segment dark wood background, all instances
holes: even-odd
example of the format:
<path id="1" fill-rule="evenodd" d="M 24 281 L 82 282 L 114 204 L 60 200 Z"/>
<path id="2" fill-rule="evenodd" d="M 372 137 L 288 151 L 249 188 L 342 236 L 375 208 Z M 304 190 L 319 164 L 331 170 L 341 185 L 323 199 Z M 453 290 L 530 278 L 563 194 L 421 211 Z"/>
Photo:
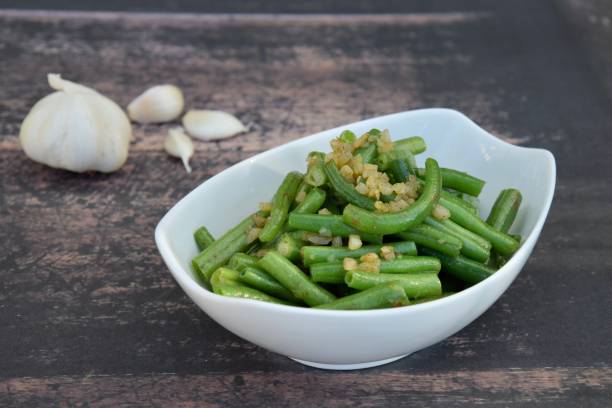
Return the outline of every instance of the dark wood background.
<path id="1" fill-rule="evenodd" d="M 282 1 L 120 1 L 0 1 L 0 406 L 354 406 L 488 406 L 612 407 L 612 209 L 610 188 L 612 141 L 612 4 L 602 1 L 356 1 L 286 3 Z M 156 251 L 152 234 L 157 221 L 182 196 L 219 171 L 258 152 L 323 129 L 375 115 L 434 105 L 459 109 L 504 140 L 551 150 L 558 160 L 558 182 L 555 200 L 541 239 L 521 275 L 501 299 L 477 321 L 445 341 L 390 365 L 356 372 L 328 372 L 307 368 L 235 337 L 208 318 L 178 288 Z M 44 167 L 28 160 L 20 150 L 17 137 L 20 123 L 34 102 L 49 92 L 45 73 L 60 72 L 67 78 L 95 87 L 124 106 L 149 85 L 171 81 L 184 89 L 189 106 L 224 109 L 255 125 L 250 133 L 218 143 L 197 143 L 191 176 L 163 152 L 162 141 L 168 126 L 138 126 L 127 164 L 118 173 L 77 175 Z"/>

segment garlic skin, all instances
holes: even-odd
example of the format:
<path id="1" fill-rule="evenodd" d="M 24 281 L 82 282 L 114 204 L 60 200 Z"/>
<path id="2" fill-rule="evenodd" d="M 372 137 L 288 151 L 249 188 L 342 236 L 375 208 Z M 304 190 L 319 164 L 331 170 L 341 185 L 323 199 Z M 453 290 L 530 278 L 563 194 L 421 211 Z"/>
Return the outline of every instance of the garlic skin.
<path id="1" fill-rule="evenodd" d="M 128 105 L 127 110 L 129 118 L 134 121 L 142 124 L 159 123 L 169 122 L 179 117 L 183 110 L 184 106 L 184 99 L 182 91 L 177 86 L 165 84 L 167 85 L 161 85 L 153 86 L 137 97 Z"/>
<path id="2" fill-rule="evenodd" d="M 241 121 L 232 115 L 223 111 L 207 110 L 191 110 L 185 114 L 182 120 L 183 126 L 191 136 L 206 141 L 222 139 L 230 137 L 248 130 Z"/>
<path id="3" fill-rule="evenodd" d="M 184 133 L 184 129 L 182 127 L 170 128 L 168 134 L 164 142 L 164 147 L 167 153 L 170 155 L 181 159 L 188 174 L 192 172 L 191 168 L 189 164 L 189 160 L 192 156 L 194 152 L 194 147 L 190 138 Z"/>
<path id="4" fill-rule="evenodd" d="M 116 103 L 92 89 L 61 78 L 60 74 L 48 74 L 49 85 L 56 91 L 39 100 L 32 108 L 22 123 L 19 136 L 21 147 L 30 159 L 48 166 L 78 172 L 92 171 L 111 172 L 120 168 L 126 162 L 132 132 L 130 123 L 124 112 Z"/>

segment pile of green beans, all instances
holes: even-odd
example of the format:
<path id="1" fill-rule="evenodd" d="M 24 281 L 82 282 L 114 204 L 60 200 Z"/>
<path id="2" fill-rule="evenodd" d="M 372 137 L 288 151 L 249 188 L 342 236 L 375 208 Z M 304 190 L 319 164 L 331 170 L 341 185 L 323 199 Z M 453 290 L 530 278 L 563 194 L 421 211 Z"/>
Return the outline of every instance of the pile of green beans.
<path id="1" fill-rule="evenodd" d="M 312 152 L 307 157 L 308 166 L 304 174 L 295 171 L 287 174 L 269 203 L 262 204 L 260 209 L 216 240 L 204 225 L 194 232 L 195 243 L 200 252 L 192 261 L 194 272 L 202 284 L 216 294 L 297 307 L 339 310 L 362 310 L 409 306 L 439 299 L 478 283 L 495 273 L 519 249 L 521 236 L 508 234 L 522 203 L 521 193 L 512 187 L 501 191 L 486 220 L 479 217 L 478 197 L 485 186 L 485 181 L 462 171 L 442 167 L 431 157 L 424 159 L 424 167 L 418 168 L 415 156 L 426 151 L 424 138 L 416 136 L 391 142 L 386 131 L 371 129 L 359 138 L 349 130 L 344 130 L 332 144 L 334 153 Z M 372 186 L 371 180 L 383 180 L 382 184 Z M 338 144 L 343 155 L 337 156 Z M 397 202 L 400 207 L 387 207 Z M 411 196 L 406 191 L 412 185 Z"/>

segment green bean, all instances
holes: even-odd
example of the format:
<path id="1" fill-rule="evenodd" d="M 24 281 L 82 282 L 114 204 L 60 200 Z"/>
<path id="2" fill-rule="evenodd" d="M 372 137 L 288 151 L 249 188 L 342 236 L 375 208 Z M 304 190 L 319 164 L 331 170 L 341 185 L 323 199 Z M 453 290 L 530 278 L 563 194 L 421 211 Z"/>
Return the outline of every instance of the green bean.
<path id="1" fill-rule="evenodd" d="M 219 267 L 221 268 L 216 269 L 211 276 L 210 281 L 211 286 L 214 292 L 217 287 L 223 284 L 235 284 L 238 282 L 239 274 L 238 272 L 232 269 L 224 267 Z"/>
<path id="2" fill-rule="evenodd" d="M 255 300 L 284 305 L 293 305 L 292 303 L 281 300 L 255 289 L 236 283 L 226 284 L 228 283 L 222 283 L 224 284 L 217 285 L 214 291 L 215 294 L 231 297 Z"/>
<path id="3" fill-rule="evenodd" d="M 250 266 L 254 266 L 259 260 L 257 257 L 249 255 L 244 253 L 239 252 L 234 254 L 233 254 L 229 260 L 228 264 L 227 264 L 230 269 L 233 269 L 239 272 L 246 267 Z"/>
<path id="4" fill-rule="evenodd" d="M 225 296 L 243 298 L 264 301 L 274 303 L 289 305 L 293 303 L 286 302 L 271 296 L 258 290 L 241 284 L 240 281 L 240 275 L 237 271 L 223 267 L 219 267 L 212 275 L 210 281 L 214 293 Z"/>
<path id="5" fill-rule="evenodd" d="M 414 241 L 417 245 L 421 245 L 433 249 L 437 250 L 450 256 L 456 256 L 460 253 L 462 246 L 461 240 L 450 234 L 436 229 L 428 225 L 420 224 L 406 231 L 395 234 L 403 240 Z"/>
<path id="6" fill-rule="evenodd" d="M 312 246 L 304 246 L 301 251 L 304 266 L 308 266 L 322 262 L 331 262 L 344 259 L 345 257 L 358 258 L 369 253 L 379 253 L 383 246 L 388 246 L 393 247 L 395 253 L 399 254 L 416 255 L 417 253 L 414 242 L 407 241 L 403 242 L 395 242 L 382 245 L 373 245 L 363 246 L 355 250 L 351 250 L 346 247 Z"/>
<path id="7" fill-rule="evenodd" d="M 238 280 L 249 286 L 259 290 L 269 295 L 295 303 L 299 302 L 288 289 L 282 286 L 279 282 L 264 271 L 256 267 L 246 267 L 239 273 Z"/>
<path id="8" fill-rule="evenodd" d="M 365 290 L 378 285 L 390 282 L 394 282 L 402 287 L 409 299 L 417 299 L 425 297 L 437 296 L 441 294 L 441 283 L 436 273 L 395 274 L 378 274 L 369 272 L 353 271 L 348 271 L 345 276 L 345 281 L 348 286 L 360 290 Z"/>
<path id="9" fill-rule="evenodd" d="M 447 168 L 441 168 L 440 170 L 442 175 L 443 187 L 453 189 L 466 194 L 477 197 L 479 196 L 485 184 L 484 180 L 472 176 L 467 173 Z M 425 174 L 424 169 L 418 169 L 417 174 L 422 177 Z"/>
<path id="10" fill-rule="evenodd" d="M 375 143 L 370 143 L 355 150 L 354 155 L 355 156 L 359 155 L 363 157 L 362 158 L 364 164 L 369 163 L 373 163 L 377 157 L 377 147 Z"/>
<path id="11" fill-rule="evenodd" d="M 250 215 L 240 223 L 211 244 L 192 260 L 192 267 L 203 282 L 208 283 L 211 275 L 218 268 L 226 263 L 234 253 L 243 251 L 250 245 L 247 241 L 247 232 L 254 227 L 253 215 Z"/>
<path id="12" fill-rule="evenodd" d="M 485 279 L 494 273 L 495 273 L 495 270 L 490 268 L 485 265 L 461 256 L 455 257 L 450 257 L 446 255 L 428 248 L 424 248 L 419 247 L 419 251 L 430 256 L 438 258 L 442 264 L 442 269 L 449 274 L 469 284 L 475 284 Z"/>
<path id="13" fill-rule="evenodd" d="M 405 306 L 410 303 L 403 288 L 393 282 L 389 283 L 378 285 L 361 292 L 346 296 L 329 303 L 314 307 L 320 309 L 345 310 L 366 310 Z"/>
<path id="14" fill-rule="evenodd" d="M 298 206 L 300 206 L 312 188 L 306 181 L 302 179 L 296 192 L 296 194 L 290 208 L 290 211 L 294 211 Z M 303 201 L 297 201 L 300 199 L 300 195 L 302 200 Z"/>
<path id="15" fill-rule="evenodd" d="M 337 169 L 335 162 L 331 160 L 324 165 L 325 173 L 329 182 L 337 194 L 345 200 L 357 206 L 371 210 L 374 210 L 374 201 L 368 197 L 359 193 L 351 183 L 347 182 Z"/>
<path id="16" fill-rule="evenodd" d="M 405 258 L 386 261 L 381 261 L 379 272 L 388 274 L 395 273 L 420 273 L 425 272 L 436 273 L 440 271 L 441 265 L 439 259 L 432 257 L 410 256 Z M 329 283 L 335 283 L 333 284 L 343 283 L 346 272 L 344 269 L 342 261 L 334 261 L 336 262 L 317 263 L 310 266 L 310 274 L 312 282 Z"/>
<path id="17" fill-rule="evenodd" d="M 408 180 L 410 176 L 414 174 L 411 165 L 409 161 L 405 159 L 397 159 L 389 162 L 387 171 L 393 183 L 399 183 L 404 182 Z"/>
<path id="18" fill-rule="evenodd" d="M 476 216 L 479 216 L 479 209 L 471 203 L 444 190 L 442 190 L 440 197 L 440 204 L 442 204 L 442 199 L 446 202 L 451 202 L 463 208 L 467 211 Z"/>
<path id="19" fill-rule="evenodd" d="M 361 232 L 343 222 L 342 216 L 338 215 L 301 214 L 293 213 L 289 215 L 288 222 L 289 227 L 294 229 L 314 232 L 322 235 L 347 237 L 354 234 L 359 235 L 363 241 L 374 243 L 382 243 L 382 236 L 371 234 Z"/>
<path id="20" fill-rule="evenodd" d="M 214 238 L 204 225 L 202 226 L 196 230 L 194 234 L 194 238 L 200 252 L 202 251 L 216 240 Z"/>
<path id="21" fill-rule="evenodd" d="M 338 139 L 345 143 L 351 144 L 356 140 L 356 136 L 352 131 L 348 130 L 344 130 L 338 137 Z"/>
<path id="22" fill-rule="evenodd" d="M 411 137 L 399 140 L 394 143 L 394 148 L 399 150 L 404 149 L 408 150 L 414 155 L 422 153 L 426 150 L 426 144 L 423 138 L 417 136 L 413 136 L 415 137 Z"/>
<path id="23" fill-rule="evenodd" d="M 385 153 L 379 154 L 377 162 L 378 162 L 378 167 L 380 171 L 384 171 L 388 169 L 391 162 L 401 160 L 406 162 L 410 172 L 410 174 L 415 174 L 416 168 L 417 168 L 416 163 L 414 156 L 410 151 L 406 150 L 393 150 Z"/>
<path id="24" fill-rule="evenodd" d="M 507 256 L 511 255 L 519 248 L 519 243 L 511 237 L 504 233 L 496 230 L 479 218 L 455 203 L 447 200 L 442 197 L 439 202 L 450 211 L 452 220 L 458 224 L 490 241 L 493 248 L 501 254 Z"/>
<path id="25" fill-rule="evenodd" d="M 336 297 L 325 289 L 314 283 L 296 266 L 290 261 L 275 251 L 270 251 L 259 261 L 258 265 L 264 269 L 274 278 L 286 288 L 290 290 L 295 297 L 303 301 L 310 306 L 328 303 L 336 299 Z"/>
<path id="26" fill-rule="evenodd" d="M 271 213 L 265 225 L 261 231 L 259 237 L 260 242 L 270 242 L 277 236 L 286 220 L 290 206 L 294 199 L 298 188 L 302 180 L 302 175 L 298 172 L 290 172 L 284 179 L 281 185 L 275 194 L 272 203 L 272 208 Z"/>
<path id="27" fill-rule="evenodd" d="M 323 189 L 318 188 L 314 188 L 310 190 L 304 199 L 292 212 L 294 214 L 313 214 L 317 212 L 321 207 L 325 201 L 327 194 Z"/>
<path id="28" fill-rule="evenodd" d="M 303 245 L 304 247 L 304 242 L 293 237 L 291 234 L 286 233 L 281 235 L 279 239 L 276 244 L 276 250 L 283 256 L 288 259 L 292 261 L 298 261 L 300 258 L 300 250 Z"/>
<path id="29" fill-rule="evenodd" d="M 513 189 L 507 189 L 500 192 L 492 208 L 489 216 L 486 222 L 495 229 L 502 232 L 507 233 L 515 219 L 522 200 L 522 196 L 519 190 Z"/>
<path id="30" fill-rule="evenodd" d="M 454 233 L 459 236 L 460 235 L 465 237 L 473 241 L 482 247 L 488 250 L 492 248 L 492 243 L 479 235 L 461 226 L 449 219 L 444 220 L 435 220 L 440 224 L 448 231 Z M 428 218 L 425 222 L 429 222 Z"/>
<path id="31" fill-rule="evenodd" d="M 325 154 L 321 152 L 311 152 L 308 156 L 308 166 L 306 175 L 304 176 L 304 180 L 310 185 L 314 187 L 319 187 L 324 185 L 327 181 L 327 177 L 325 174 L 323 166 L 324 166 Z"/>
<path id="32" fill-rule="evenodd" d="M 445 232 L 455 237 L 460 240 L 462 244 L 461 249 L 461 253 L 465 256 L 480 262 L 486 263 L 489 258 L 491 245 L 490 242 L 466 229 L 456 224 L 450 220 L 437 220 L 432 217 L 428 217 L 425 221 L 426 224 L 441 231 Z M 484 246 L 480 244 L 484 242 Z"/>
<path id="33" fill-rule="evenodd" d="M 440 196 L 441 186 L 441 182 L 438 164 L 434 159 L 429 158 L 426 160 L 427 176 L 427 180 L 424 188 L 419 198 L 414 203 L 404 210 L 394 213 L 375 213 L 351 204 L 347 205 L 344 210 L 343 215 L 344 222 L 361 231 L 377 234 L 392 234 L 404 231 L 421 223 L 432 211 Z"/>
<path id="34" fill-rule="evenodd" d="M 355 156 L 361 156 L 364 164 L 369 164 L 373 163 L 377 160 L 378 154 L 377 144 L 374 142 L 368 142 L 361 147 L 356 149 L 353 154 Z"/>

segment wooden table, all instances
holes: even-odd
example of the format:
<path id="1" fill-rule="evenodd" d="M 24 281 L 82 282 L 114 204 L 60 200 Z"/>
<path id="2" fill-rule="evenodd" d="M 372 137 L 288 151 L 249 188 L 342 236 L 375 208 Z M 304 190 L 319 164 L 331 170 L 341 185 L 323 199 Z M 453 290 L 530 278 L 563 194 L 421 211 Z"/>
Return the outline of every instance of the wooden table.
<path id="1" fill-rule="evenodd" d="M 430 2 L 340 2 L 328 7 L 321 2 L 290 6 L 280 2 L 245 1 L 244 5 L 187 1 L 156 5 L 156 13 L 147 13 L 143 1 L 109 2 L 84 7 L 122 8 L 138 12 L 0 10 L 0 406 L 192 406 L 476 406 L 612 407 L 612 249 L 611 233 L 612 75 L 612 8 L 602 1 Z M 215 173 L 258 152 L 317 131 L 376 115 L 430 106 L 445 106 L 460 110 L 503 139 L 516 144 L 551 149 L 558 161 L 558 182 L 555 200 L 539 243 L 524 270 L 504 296 L 479 319 L 449 339 L 390 365 L 357 372 L 326 372 L 306 367 L 235 337 L 201 312 L 176 285 L 154 247 L 153 230 L 160 217 L 181 197 Z M 183 87 L 189 106 L 224 109 L 255 125 L 250 133 L 218 143 L 197 143 L 191 176 L 163 152 L 162 142 L 168 126 L 134 126 L 135 138 L 127 164 L 115 174 L 72 174 L 33 163 L 20 151 L 17 137 L 21 121 L 33 103 L 49 92 L 44 75 L 57 71 L 69 78 L 92 86 L 124 105 L 149 85 L 170 82 Z M 76 8 L 82 2 L 60 1 L 57 7 Z M 21 7 L 21 2 L 4 2 L 6 7 Z M 163 14 L 183 7 L 188 13 Z M 29 6 L 49 7 L 40 0 Z M 225 11 L 255 14 L 212 14 Z"/>

